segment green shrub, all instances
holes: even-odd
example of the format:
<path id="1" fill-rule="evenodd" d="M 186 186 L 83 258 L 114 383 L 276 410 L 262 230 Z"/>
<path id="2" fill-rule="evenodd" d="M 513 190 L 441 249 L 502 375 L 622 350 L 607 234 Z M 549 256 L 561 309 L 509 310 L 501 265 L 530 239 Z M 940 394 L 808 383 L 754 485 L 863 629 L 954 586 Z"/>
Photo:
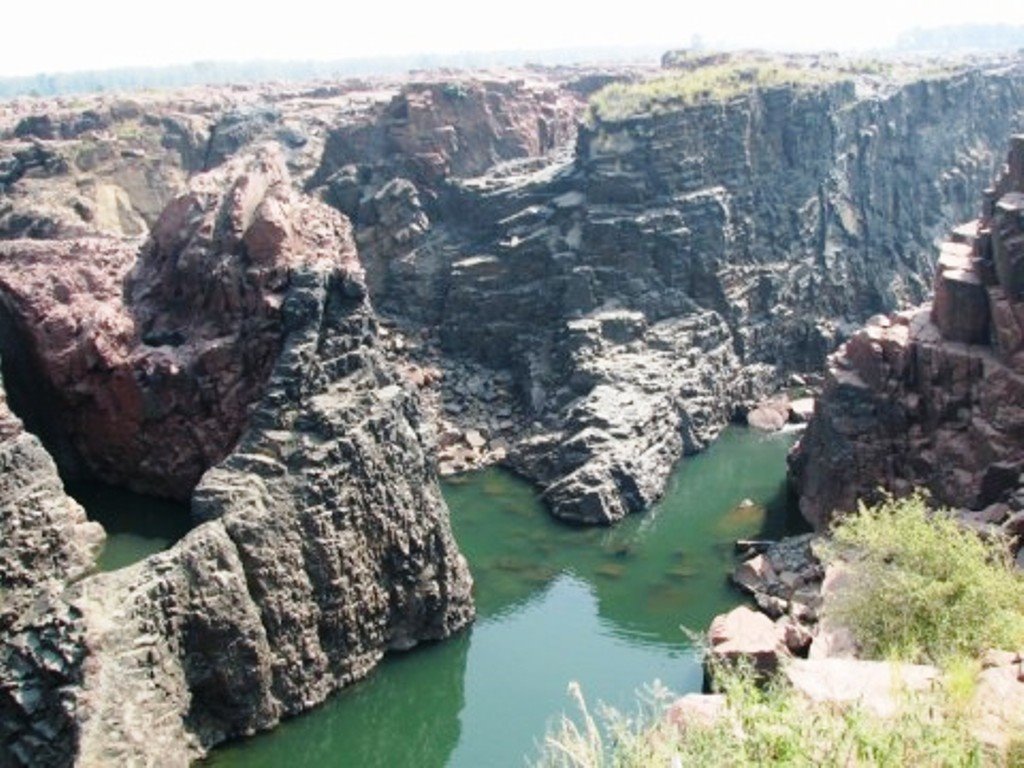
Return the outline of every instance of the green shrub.
<path id="1" fill-rule="evenodd" d="M 715 674 L 727 701 L 725 715 L 713 724 L 691 725 L 682 730 L 665 719 L 665 710 L 672 697 L 660 687 L 646 697 L 646 707 L 632 717 L 607 707 L 599 707 L 597 718 L 590 713 L 577 686 L 570 687 L 582 717 L 582 725 L 566 717 L 546 738 L 539 766 L 546 768 L 646 768 L 650 766 L 707 766 L 743 768 L 758 766 L 828 767 L 871 766 L 975 766 L 999 764 L 997 756 L 986 754 L 969 733 L 964 718 L 949 705 L 941 692 L 906 695 L 900 709 L 893 718 L 883 719 L 855 706 L 812 705 L 778 680 L 761 688 L 749 670 L 723 670 Z"/>
<path id="2" fill-rule="evenodd" d="M 857 513 L 841 519 L 835 527 L 827 558 L 845 560 L 851 572 L 829 608 L 830 615 L 849 628 L 867 656 L 947 664 L 957 657 L 975 657 L 988 648 L 1018 649 L 1024 646 L 1024 580 L 1013 568 L 1005 540 L 985 540 L 960 526 L 947 510 L 930 511 L 921 493 L 902 499 L 889 498 L 871 509 L 862 505 Z"/>

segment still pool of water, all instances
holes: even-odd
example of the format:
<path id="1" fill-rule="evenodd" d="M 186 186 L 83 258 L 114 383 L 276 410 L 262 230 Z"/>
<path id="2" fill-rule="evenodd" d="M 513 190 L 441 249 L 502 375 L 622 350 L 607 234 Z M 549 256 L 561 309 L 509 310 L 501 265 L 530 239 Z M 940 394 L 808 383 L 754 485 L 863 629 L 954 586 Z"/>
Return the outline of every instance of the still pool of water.
<path id="1" fill-rule="evenodd" d="M 99 568 L 104 571 L 110 571 L 135 563 L 154 553 L 167 549 L 188 532 L 192 525 L 187 504 L 140 495 L 125 489 L 92 482 L 82 482 L 69 485 L 66 491 L 86 509 L 89 518 L 101 524 L 108 535 L 99 560 Z"/>
<path id="2" fill-rule="evenodd" d="M 657 678 L 677 693 L 700 689 L 700 663 L 680 626 L 703 630 L 714 615 L 742 601 L 726 579 L 734 564 L 734 539 L 781 536 L 793 525 L 784 485 L 784 456 L 793 440 L 791 435 L 766 436 L 732 427 L 707 452 L 679 463 L 663 501 L 648 513 L 632 517 L 611 529 L 577 529 L 558 524 L 544 512 L 529 484 L 495 468 L 445 483 L 455 534 L 474 574 L 478 618 L 473 628 L 450 640 L 388 657 L 369 678 L 340 692 L 320 708 L 286 722 L 274 731 L 216 749 L 207 762 L 210 766 L 431 768 L 435 766 L 522 766 L 537 755 L 537 745 L 551 722 L 571 705 L 565 693 L 569 682 L 578 680 L 589 702 L 603 701 L 629 710 L 634 704 L 636 691 Z M 758 503 L 740 507 L 745 498 Z"/>

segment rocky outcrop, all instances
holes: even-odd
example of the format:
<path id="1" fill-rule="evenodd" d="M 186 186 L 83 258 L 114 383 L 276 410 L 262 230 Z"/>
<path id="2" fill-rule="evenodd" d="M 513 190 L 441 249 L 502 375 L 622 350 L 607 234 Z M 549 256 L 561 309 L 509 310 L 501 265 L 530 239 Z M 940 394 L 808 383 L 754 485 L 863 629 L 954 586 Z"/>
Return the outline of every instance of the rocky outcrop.
<path id="1" fill-rule="evenodd" d="M 575 118 L 583 106 L 580 98 L 542 78 L 496 77 L 490 79 L 453 77 L 442 81 L 408 83 L 369 120 L 340 128 L 328 137 L 322 165 L 313 184 L 326 183 L 339 202 L 345 200 L 345 189 L 358 190 L 361 179 L 350 180 L 350 166 L 365 178 L 369 174 L 408 178 L 432 190 L 446 179 L 478 176 L 503 161 L 543 156 L 575 135 Z M 357 219 L 359 210 L 350 211 Z"/>
<path id="2" fill-rule="evenodd" d="M 9 409 L 5 393 L 0 382 L 0 530 L 0 632 L 5 628 L 38 591 L 79 579 L 91 571 L 104 539 L 103 531 L 99 524 L 87 521 L 84 510 L 65 493 L 54 462 L 35 436 L 25 431 L 21 422 Z"/>
<path id="3" fill-rule="evenodd" d="M 274 340 L 259 357 L 269 368 L 262 384 L 212 378 L 213 393 L 253 384 L 255 407 L 230 455 L 204 474 L 193 496 L 193 511 L 203 522 L 172 549 L 125 569 L 80 579 L 69 565 L 48 594 L 12 620 L 0 640 L 0 708 L 4 721 L 3 762 L 17 765 L 95 763 L 184 765 L 221 740 L 255 732 L 318 703 L 332 692 L 369 672 L 385 652 L 449 636 L 473 617 L 469 571 L 454 542 L 429 453 L 431 440 L 414 392 L 379 348 L 378 329 L 344 221 L 334 212 L 323 212 L 281 184 L 273 154 L 263 154 L 196 182 L 192 193 L 170 205 L 127 282 L 128 305 L 118 317 L 136 331 L 123 335 L 174 361 L 178 348 L 232 362 L 239 338 Z M 77 364 L 77 345 L 67 354 L 42 358 Z M 223 195 L 223 175 L 242 168 Z M 182 403 L 161 395 L 156 404 Z M 203 280 L 198 273 L 219 275 L 218 281 Z M 193 362 L 189 370 L 217 371 Z"/>
<path id="4" fill-rule="evenodd" d="M 18 392 L 38 418 L 39 433 L 53 442 L 58 459 L 106 481 L 186 499 L 202 473 L 232 449 L 281 349 L 284 327 L 282 305 L 293 275 L 299 268 L 339 269 L 360 281 L 358 261 L 347 223 L 337 213 L 293 192 L 280 154 L 268 147 L 193 179 L 190 191 L 167 205 L 146 243 L 106 239 L 0 241 L 0 290 L 11 330 L 9 344 L 27 348 L 35 380 L 18 382 Z M 33 390 L 47 392 L 47 405 L 34 408 Z"/>
<path id="5" fill-rule="evenodd" d="M 437 322 L 444 356 L 462 356 L 512 375 L 525 414 L 519 435 L 508 437 L 512 465 L 539 483 L 554 514 L 573 521 L 607 523 L 646 506 L 662 492 L 670 467 L 681 454 L 702 448 L 734 416 L 745 413 L 784 383 L 790 371 L 817 368 L 842 335 L 871 315 L 923 298 L 932 266 L 931 242 L 943 228 L 967 213 L 973 196 L 989 179 L 1008 124 L 1020 124 L 1024 101 L 1019 65 L 951 69 L 947 75 L 907 79 L 899 85 L 848 73 L 820 86 L 748 88 L 728 100 L 667 101 L 650 110 L 611 119 L 597 114 L 581 128 L 574 156 L 555 151 L 545 163 L 504 164 L 481 177 L 431 185 L 411 169 L 386 193 L 406 244 L 377 266 L 386 271 L 370 283 L 389 312 L 412 328 Z M 343 170 L 350 209 L 357 199 L 378 207 L 379 180 L 359 186 L 359 172 Z"/>
<path id="6" fill-rule="evenodd" d="M 67 748 L 61 742 L 74 737 L 73 686 L 81 684 L 83 656 L 79 640 L 81 631 L 76 610 L 63 604 L 53 610 L 48 609 L 67 583 L 78 581 L 92 572 L 104 540 L 103 528 L 86 519 L 85 511 L 65 493 L 55 464 L 36 437 L 25 431 L 19 419 L 12 414 L 0 383 L 0 671 L 0 761 L 5 765 L 58 765 L 68 762 Z M 20 633 L 25 621 L 32 623 L 32 631 Z"/>
<path id="7" fill-rule="evenodd" d="M 559 430 L 524 440 L 514 448 L 510 459 L 516 470 L 542 483 L 544 499 L 555 514 L 574 523 L 610 524 L 630 513 L 642 511 L 660 497 L 676 459 L 703 449 L 731 417 L 730 403 L 755 399 L 759 390 L 753 369 L 742 373 L 727 329 L 713 313 L 663 321 L 648 327 L 641 312 L 607 311 L 567 323 L 570 374 L 567 391 L 556 395 L 565 403 Z"/>
<path id="8" fill-rule="evenodd" d="M 871 314 L 923 298 L 932 265 L 930 242 L 947 223 L 962 217 L 991 169 L 1006 125 L 1019 123 L 1022 102 L 1019 63 L 1012 60 L 952 64 L 939 72 L 904 71 L 885 79 L 837 60 L 814 60 L 815 83 L 763 85 L 757 76 L 729 94 L 671 98 L 616 116 L 595 108 L 577 125 L 595 88 L 657 75 L 642 69 L 530 68 L 515 72 L 295 86 L 202 90 L 128 103 L 99 98 L 85 110 L 63 109 L 46 116 L 16 106 L 0 108 L 0 210 L 0 234 L 8 238 L 152 237 L 166 201 L 187 192 L 186 174 L 226 164 L 264 139 L 278 142 L 291 179 L 350 217 L 374 305 L 387 312 L 395 338 L 410 342 L 394 357 L 412 358 L 426 390 L 441 384 L 442 434 L 459 434 L 444 468 L 473 466 L 506 455 L 545 488 L 552 511 L 568 519 L 607 522 L 651 503 L 679 454 L 700 449 L 726 423 L 778 390 L 790 371 L 817 367 L 837 340 Z M 660 76 L 683 76 L 709 68 L 773 65 L 768 57 L 709 57 L 705 62 L 675 55 Z M 503 383 L 498 422 L 489 419 L 492 388 L 464 385 L 465 370 L 475 379 Z M 167 327 L 147 336 L 174 349 L 180 329 Z M 225 452 L 204 433 L 207 465 Z M 484 436 L 484 446 L 462 445 L 471 430 Z M 226 433 L 237 437 L 237 419 L 228 416 Z"/>
<path id="9" fill-rule="evenodd" d="M 1020 366 L 1021 308 L 1016 267 L 1024 240 L 1024 136 L 1013 137 L 1008 163 L 997 185 L 987 192 L 982 218 L 954 232 L 954 240 L 941 247 L 933 302 L 918 309 L 878 318 L 856 334 L 830 360 L 825 390 L 806 433 L 790 460 L 804 515 L 817 526 L 824 526 L 833 515 L 853 509 L 857 499 L 873 499 L 880 486 L 900 494 L 917 485 L 929 488 L 937 502 L 972 510 L 984 510 L 985 523 L 1003 523 L 1020 504 L 1016 493 L 1024 457 L 1021 453 L 1024 397 Z"/>

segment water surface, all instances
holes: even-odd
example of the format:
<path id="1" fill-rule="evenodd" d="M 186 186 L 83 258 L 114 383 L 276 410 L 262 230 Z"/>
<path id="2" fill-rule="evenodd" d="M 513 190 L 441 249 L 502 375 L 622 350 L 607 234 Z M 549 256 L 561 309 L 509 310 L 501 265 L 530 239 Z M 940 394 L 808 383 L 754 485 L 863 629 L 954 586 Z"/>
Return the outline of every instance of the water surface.
<path id="1" fill-rule="evenodd" d="M 115 570 L 140 561 L 151 554 L 167 549 L 182 537 L 192 526 L 188 505 L 181 503 L 135 493 L 126 489 L 93 482 L 81 482 L 68 485 L 67 492 L 85 508 L 88 518 L 101 524 L 107 533 L 106 541 L 98 563 L 101 571 Z"/>
<path id="2" fill-rule="evenodd" d="M 743 600 L 726 579 L 734 564 L 733 543 L 739 537 L 776 537 L 786 532 L 791 515 L 784 486 L 784 455 L 794 439 L 791 435 L 766 436 L 732 427 L 705 453 L 679 463 L 663 501 L 646 514 L 635 516 L 610 529 L 581 529 L 562 526 L 545 513 L 529 485 L 499 469 L 486 470 L 444 484 L 456 537 L 474 573 L 478 618 L 473 628 L 453 639 L 388 657 L 369 678 L 340 692 L 320 708 L 286 722 L 274 731 L 217 749 L 207 763 L 213 766 L 431 768 L 435 766 L 522 766 L 533 757 L 549 723 L 571 705 L 565 694 L 568 682 L 578 681 L 588 699 L 632 709 L 636 690 L 658 678 L 678 693 L 701 688 L 701 664 L 680 626 L 703 630 L 713 616 Z"/>

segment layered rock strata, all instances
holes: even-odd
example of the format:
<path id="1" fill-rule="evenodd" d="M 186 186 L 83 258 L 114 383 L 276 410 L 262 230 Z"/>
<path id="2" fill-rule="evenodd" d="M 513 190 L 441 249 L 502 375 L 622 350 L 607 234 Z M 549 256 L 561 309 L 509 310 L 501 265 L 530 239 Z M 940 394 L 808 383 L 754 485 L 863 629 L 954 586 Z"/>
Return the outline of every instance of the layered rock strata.
<path id="1" fill-rule="evenodd" d="M 1019 265 L 1024 262 L 1024 135 L 1012 138 L 1008 161 L 996 185 L 986 192 L 982 218 L 956 229 L 940 251 L 933 301 L 919 308 L 875 319 L 830 358 L 825 388 L 806 433 L 791 457 L 791 470 L 805 518 L 821 528 L 835 515 L 852 509 L 858 499 L 874 499 L 880 487 L 902 494 L 919 485 L 929 489 L 937 502 L 977 511 L 978 523 L 1023 527 L 1012 521 L 1014 512 L 1021 508 L 1019 475 L 1024 465 L 1024 382 L 1021 351 L 1024 338 Z"/>
<path id="2" fill-rule="evenodd" d="M 446 95 L 399 100 L 363 129 L 342 128 L 327 140 L 323 168 L 313 180 L 325 198 L 354 216 L 358 241 L 373 253 L 370 285 L 376 301 L 411 332 L 437 327 L 441 373 L 447 359 L 467 358 L 513 380 L 520 430 L 497 435 L 516 468 L 540 483 L 553 513 L 569 520 L 608 523 L 645 506 L 660 494 L 673 463 L 684 451 L 701 449 L 733 415 L 741 415 L 785 382 L 788 371 L 817 368 L 838 340 L 869 316 L 924 298 L 932 266 L 932 242 L 946 226 L 967 214 L 974 196 L 991 176 L 1007 124 L 1020 125 L 1024 100 L 1019 63 L 1003 61 L 991 66 L 954 66 L 940 75 L 893 80 L 835 71 L 818 85 L 749 86 L 728 97 L 667 100 L 612 117 L 595 110 L 581 126 L 575 146 L 556 147 L 544 157 L 533 151 L 546 145 L 535 134 L 510 157 L 473 134 L 472 146 L 492 147 L 493 167 L 461 161 L 452 144 L 440 145 L 432 128 Z M 458 387 L 450 388 L 452 431 L 490 433 Z M 407 156 L 407 130 L 422 124 L 424 153 Z"/>
<path id="3" fill-rule="evenodd" d="M 898 63 L 887 76 L 825 57 L 769 61 L 765 56 L 725 55 L 701 60 L 671 55 L 660 74 L 640 69 L 528 68 L 514 72 L 325 84 L 313 87 L 192 90 L 161 103 L 98 98 L 87 109 L 38 114 L 21 105 L 0 108 L 0 209 L 0 238 L 154 237 L 165 202 L 187 191 L 186 175 L 224 164 L 266 138 L 278 141 L 292 180 L 350 216 L 373 301 L 389 316 L 396 361 L 411 360 L 426 388 L 439 387 L 447 470 L 509 456 L 549 492 L 551 510 L 567 519 L 606 522 L 651 503 L 681 452 L 701 449 L 731 417 L 740 417 L 783 384 L 791 371 L 816 368 L 839 339 L 869 316 L 923 298 L 932 266 L 931 239 L 962 216 L 993 169 L 1005 126 L 1021 123 L 1020 63 L 1011 59 L 951 63 L 928 73 Z M 679 77 L 680 96 L 651 101 L 639 82 L 631 109 L 606 110 L 599 92 L 588 112 L 587 99 L 603 84 Z M 693 92 L 684 80 L 724 69 L 737 79 L 722 92 Z M 182 478 L 197 479 L 195 467 L 223 456 L 224 448 L 203 438 L 213 448 L 198 464 L 177 456 Z M 777 65 L 785 72 L 801 65 L 814 76 L 769 82 L 760 70 Z M 181 329 L 167 327 L 147 336 L 158 346 L 176 346 Z M 588 513 L 566 498 L 588 496 Z M 230 255 L 237 245 L 212 243 Z M 686 366 L 677 361 L 699 346 Z"/>
<path id="4" fill-rule="evenodd" d="M 28 476 L 13 459 L 2 498 L 5 630 L 0 635 L 0 762 L 13 765 L 116 764 L 186 765 L 219 741 L 268 728 L 369 672 L 385 652 L 449 636 L 473 617 L 470 574 L 452 536 L 430 453 L 432 441 L 414 389 L 384 353 L 347 223 L 340 215 L 292 192 L 269 148 L 195 180 L 192 192 L 170 204 L 126 280 L 122 306 L 110 280 L 95 279 L 96 295 L 64 303 L 26 289 L 35 281 L 23 278 L 11 292 L 13 311 L 39 310 L 21 325 L 43 371 L 75 373 L 85 398 L 122 405 L 87 412 L 108 438 L 127 433 L 131 440 L 96 442 L 92 456 L 154 459 L 140 448 L 147 438 L 175 481 L 189 487 L 193 475 L 172 475 L 181 465 L 200 473 L 217 458 L 205 452 L 194 466 L 175 459 L 204 440 L 176 440 L 173 424 L 201 430 L 204 414 L 210 419 L 210 439 L 226 457 L 203 474 L 192 497 L 193 513 L 203 522 L 174 547 L 126 569 L 89 576 L 96 530 L 64 493 L 54 467 L 36 440 L 12 427 L 3 434 L 36 450 L 40 471 Z M 67 243 L 53 258 L 75 259 L 73 274 L 85 281 L 123 267 L 123 260 L 103 258 L 115 244 Z M 37 577 L 47 588 L 21 584 L 28 551 L 44 561 Z M 7 243 L 5 263 L 31 246 Z M 38 269 L 56 271 L 40 248 Z M 124 466 L 125 479 L 140 475 L 139 467 Z M 7 612 L 14 598 L 26 610 Z"/>

